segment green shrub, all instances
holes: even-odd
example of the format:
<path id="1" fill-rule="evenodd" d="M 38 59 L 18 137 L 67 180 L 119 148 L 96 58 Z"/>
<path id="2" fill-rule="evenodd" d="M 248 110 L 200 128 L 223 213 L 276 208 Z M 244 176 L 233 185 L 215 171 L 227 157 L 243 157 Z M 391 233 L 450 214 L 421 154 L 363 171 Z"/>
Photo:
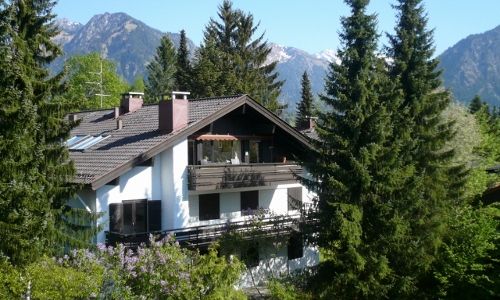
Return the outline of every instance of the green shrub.
<path id="1" fill-rule="evenodd" d="M 28 266 L 26 270 L 27 276 L 31 284 L 31 294 L 33 299 L 85 299 L 98 297 L 97 296 L 102 285 L 103 273 L 103 267 L 98 265 L 90 263 L 77 266 L 70 266 L 67 257 L 58 261 L 52 258 L 45 257 L 40 260 Z"/>

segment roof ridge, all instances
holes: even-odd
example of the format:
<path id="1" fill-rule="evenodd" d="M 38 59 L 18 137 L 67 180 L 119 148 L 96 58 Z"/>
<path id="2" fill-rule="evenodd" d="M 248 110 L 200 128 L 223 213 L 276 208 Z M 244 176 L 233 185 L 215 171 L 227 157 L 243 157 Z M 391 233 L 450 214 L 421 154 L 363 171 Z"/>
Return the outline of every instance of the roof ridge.
<path id="1" fill-rule="evenodd" d="M 212 100 L 217 99 L 234 98 L 242 98 L 240 97 L 245 96 L 248 94 L 235 94 L 231 95 L 223 96 L 203 97 L 204 98 L 187 99 L 190 101 L 195 101 Z"/>

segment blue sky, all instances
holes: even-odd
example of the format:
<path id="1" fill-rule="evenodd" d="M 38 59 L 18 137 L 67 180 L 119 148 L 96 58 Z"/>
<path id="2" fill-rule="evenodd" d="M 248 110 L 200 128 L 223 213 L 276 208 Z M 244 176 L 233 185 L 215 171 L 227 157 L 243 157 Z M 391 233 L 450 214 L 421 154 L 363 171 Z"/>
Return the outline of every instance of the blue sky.
<path id="1" fill-rule="evenodd" d="M 314 53 L 327 49 L 336 49 L 339 45 L 338 33 L 340 29 L 340 17 L 346 15 L 350 12 L 342 0 L 233 0 L 233 6 L 253 14 L 255 20 L 260 22 L 260 32 L 264 32 L 268 41 L 287 46 L 296 47 Z M 87 0 L 83 1 L 67 0 L 59 0 L 54 11 L 59 17 L 85 23 L 94 15 L 106 12 L 124 12 L 154 28 L 164 31 L 175 32 L 185 29 L 189 38 L 197 45 L 202 41 L 204 27 L 211 17 L 216 18 L 217 8 L 222 0 L 107 0 Z M 429 19 L 429 27 L 435 29 L 434 37 L 437 55 L 442 52 L 470 34 L 480 33 L 492 29 L 500 24 L 500 0 L 424 0 Z M 390 7 L 396 0 L 371 0 L 369 11 L 378 13 L 378 32 L 392 32 L 395 22 L 395 11 Z"/>

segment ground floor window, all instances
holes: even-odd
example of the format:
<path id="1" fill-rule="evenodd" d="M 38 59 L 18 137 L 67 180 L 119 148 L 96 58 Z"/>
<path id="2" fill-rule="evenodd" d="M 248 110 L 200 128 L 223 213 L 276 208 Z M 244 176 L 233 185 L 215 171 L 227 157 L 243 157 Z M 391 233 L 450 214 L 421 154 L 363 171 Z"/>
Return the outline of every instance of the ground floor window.
<path id="1" fill-rule="evenodd" d="M 259 192 L 257 191 L 244 191 L 246 192 L 241 192 L 240 196 L 241 198 L 241 214 L 244 215 L 253 215 L 258 208 L 259 200 Z"/>
<path id="2" fill-rule="evenodd" d="M 290 260 L 299 258 L 303 257 L 303 239 L 301 234 L 299 233 L 295 233 L 290 236 L 288 243 L 288 259 Z"/>
<path id="3" fill-rule="evenodd" d="M 220 201 L 218 192 L 213 194 L 205 194 L 199 195 L 199 221 L 218 219 L 220 218 Z"/>
<path id="4" fill-rule="evenodd" d="M 109 205 L 109 213 L 110 221 L 109 226 L 111 232 L 126 234 L 138 233 L 142 233 L 161 230 L 161 200 L 153 200 L 149 201 L 145 199 L 141 199 L 139 200 L 126 200 L 119 203 L 113 203 Z"/>
<path id="5" fill-rule="evenodd" d="M 245 264 L 248 267 L 255 267 L 259 265 L 259 250 L 258 248 L 259 246 L 257 242 L 248 245 L 241 250 L 241 259 Z"/>

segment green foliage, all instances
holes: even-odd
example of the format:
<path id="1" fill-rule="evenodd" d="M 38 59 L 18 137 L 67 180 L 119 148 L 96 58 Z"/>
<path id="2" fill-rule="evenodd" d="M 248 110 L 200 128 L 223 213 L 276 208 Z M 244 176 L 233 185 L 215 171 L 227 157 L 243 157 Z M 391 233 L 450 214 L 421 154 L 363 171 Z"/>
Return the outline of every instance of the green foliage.
<path id="1" fill-rule="evenodd" d="M 17 297 L 30 293 L 34 299 L 136 299 L 140 298 L 153 299 L 247 299 L 243 293 L 234 288 L 244 267 L 236 258 L 219 257 L 213 246 L 206 255 L 200 255 L 198 252 L 182 248 L 172 240 L 156 241 L 152 239 L 149 247 L 139 247 L 135 253 L 126 249 L 121 245 L 115 248 L 101 245 L 94 251 L 84 250 L 72 251 L 70 255 L 66 255 L 58 259 L 43 257 L 24 268 L 14 268 L 4 260 L 0 262 L 4 272 L 0 276 L 0 296 Z"/>
<path id="2" fill-rule="evenodd" d="M 205 97 L 246 93 L 272 111 L 276 112 L 283 107 L 277 101 L 283 82 L 277 81 L 276 62 L 264 65 L 271 49 L 262 35 L 253 40 L 253 36 L 259 26 L 254 24 L 253 16 L 242 11 L 233 9 L 231 1 L 225 0 L 219 8 L 218 16 L 221 22 L 211 19 L 205 30 L 205 39 L 196 56 L 196 63 L 194 67 L 193 82 L 193 92 L 196 97 Z"/>
<path id="3" fill-rule="evenodd" d="M 98 53 L 92 53 L 90 54 L 73 56 L 65 62 L 65 69 L 66 73 L 65 82 L 67 89 L 62 96 L 62 103 L 68 102 L 73 106 L 75 110 L 82 110 L 108 108 L 119 106 L 120 102 L 121 94 L 128 90 L 127 84 L 116 72 L 116 65 L 112 62 L 106 59 L 102 59 Z M 101 104 L 101 97 L 95 94 L 100 94 L 109 95 L 102 98 Z"/>
<path id="4" fill-rule="evenodd" d="M 499 295 L 498 285 L 499 281 L 498 260 L 498 241 L 500 237 L 498 230 L 500 224 L 498 218 L 496 219 L 484 209 L 476 209 L 470 206 L 457 207 L 450 213 L 449 224 L 449 230 L 444 240 L 444 244 L 439 251 L 438 257 L 433 268 L 433 274 L 436 281 L 436 295 L 452 299 L 462 298 L 479 298 L 484 299 Z M 496 251 L 496 262 L 489 257 Z"/>
<path id="5" fill-rule="evenodd" d="M 129 90 L 129 91 L 134 92 L 140 92 L 144 93 L 145 89 L 145 85 L 144 80 L 142 76 L 138 75 L 139 76 L 136 76 L 132 85 Z"/>
<path id="6" fill-rule="evenodd" d="M 10 264 L 10 262 L 4 257 L 0 257 L 0 270 L 2 270 L 0 273 L 0 299 L 20 299 L 24 292 L 24 285 L 23 278 L 18 270 Z"/>
<path id="7" fill-rule="evenodd" d="M 83 299 L 94 298 L 97 296 L 102 284 L 103 268 L 96 264 L 80 264 L 78 268 L 69 266 L 68 257 L 61 259 L 59 263 L 52 258 L 45 258 L 41 259 L 37 262 L 27 267 L 26 272 L 27 278 L 25 282 L 29 281 L 31 288 L 31 294 L 34 299 Z"/>
<path id="8" fill-rule="evenodd" d="M 308 299 L 304 297 L 300 298 L 299 299 L 298 293 L 295 288 L 294 286 L 285 284 L 277 280 L 270 280 L 267 285 L 270 295 L 270 299 L 275 300 L 285 300 L 304 299 Z"/>
<path id="9" fill-rule="evenodd" d="M 303 72 L 301 84 L 302 85 L 301 92 L 301 101 L 297 105 L 296 127 L 301 128 L 307 127 L 309 123 L 309 118 L 313 116 L 314 112 L 313 103 L 313 97 L 311 89 L 311 84 L 307 72 Z"/>
<path id="10" fill-rule="evenodd" d="M 162 95 L 170 95 L 176 84 L 175 79 L 175 75 L 177 70 L 176 63 L 176 51 L 171 41 L 167 36 L 163 36 L 160 42 L 160 46 L 157 48 L 156 53 L 152 61 L 147 65 L 147 77 L 145 91 L 146 100 L 150 103 L 157 103 L 160 99 Z"/>

